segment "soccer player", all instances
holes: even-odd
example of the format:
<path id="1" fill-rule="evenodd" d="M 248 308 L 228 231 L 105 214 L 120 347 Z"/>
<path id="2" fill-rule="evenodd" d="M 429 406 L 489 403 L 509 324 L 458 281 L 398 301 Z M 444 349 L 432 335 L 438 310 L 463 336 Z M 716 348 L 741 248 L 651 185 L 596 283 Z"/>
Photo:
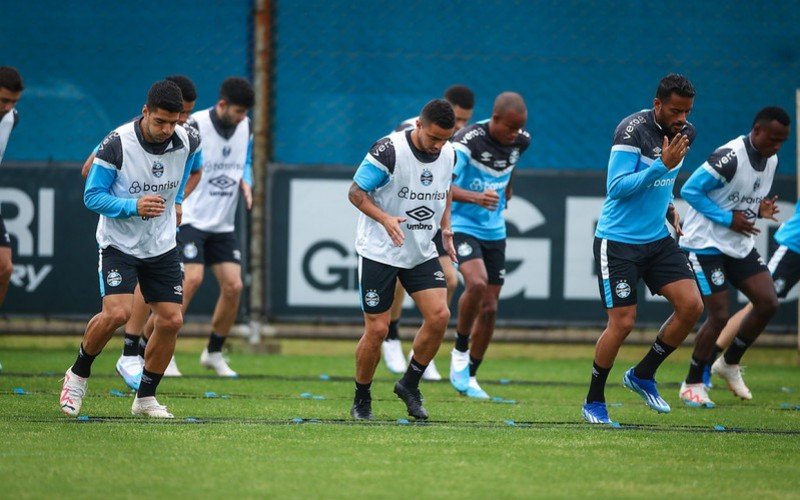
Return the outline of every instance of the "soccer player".
<path id="1" fill-rule="evenodd" d="M 389 332 L 382 346 L 383 359 L 391 372 L 399 374 L 404 373 L 407 367 L 399 336 L 398 325 L 401 318 L 405 292 L 398 280 L 395 289 L 395 294 L 391 309 L 391 319 L 389 325 Z M 472 116 L 474 105 L 474 95 L 471 89 L 463 85 L 454 85 L 445 90 L 444 97 L 453 107 L 455 118 L 455 133 L 466 126 Z M 449 305 L 458 283 L 455 269 L 451 262 L 449 256 L 443 247 L 441 233 L 437 232 L 434 239 L 442 269 L 445 274 L 447 289 L 447 300 Z M 423 374 L 423 380 L 437 381 L 442 379 L 433 359 Z M 394 131 L 408 130 L 416 127 L 418 117 L 414 117 L 401 122 Z M 408 360 L 413 356 L 413 351 L 409 351 Z"/>
<path id="2" fill-rule="evenodd" d="M 419 382 L 424 371 L 437 352 L 443 338 L 450 315 L 446 299 L 446 283 L 432 238 L 441 228 L 444 246 L 454 263 L 456 259 L 450 226 L 450 187 L 455 157 L 453 147 L 449 142 L 455 128 L 455 117 L 451 105 L 441 98 L 428 102 L 421 112 L 415 129 L 395 132 L 379 140 L 374 144 L 356 172 L 349 193 L 349 200 L 360 210 L 355 251 L 359 254 L 359 277 L 361 306 L 364 313 L 365 329 L 356 349 L 355 397 L 350 416 L 359 420 L 372 419 L 370 386 L 381 355 L 380 347 L 387 333 L 396 279 L 400 281 L 415 302 L 423 317 L 423 323 L 415 337 L 413 347 L 414 352 L 404 376 L 395 384 L 394 392 L 406 405 L 408 414 L 418 419 L 428 419 L 428 414 L 422 403 Z"/>
<path id="3" fill-rule="evenodd" d="M 116 364 L 116 371 L 131 389 L 138 390 L 144 363 L 144 355 L 146 347 L 146 340 L 143 335 L 143 329 L 150 313 L 150 309 L 144 300 L 139 285 L 135 289 L 132 309 L 130 318 L 124 328 L 125 333 L 123 351 Z M 196 88 L 194 84 L 188 77 L 180 75 L 175 75 L 164 78 L 177 84 L 181 91 L 183 102 L 183 107 L 179 117 L 178 124 L 184 127 L 194 108 L 197 97 Z M 199 181 L 202 174 L 202 150 L 198 148 L 185 189 L 184 198 L 188 197 L 194 189 Z M 81 174 L 85 180 L 87 176 L 94 161 L 97 147 L 83 164 Z M 164 373 L 165 377 L 181 376 L 173 356 Z M 181 205 L 176 205 L 177 223 L 181 223 Z M 133 119 L 140 119 L 141 115 Z"/>
<path id="4" fill-rule="evenodd" d="M 655 373 L 660 365 L 684 340 L 702 313 L 703 305 L 689 262 L 667 230 L 665 218 L 680 232 L 679 216 L 672 203 L 674 182 L 695 134 L 695 127 L 686 120 L 694 103 L 695 89 L 683 75 L 669 74 L 660 81 L 652 108 L 635 113 L 622 120 L 615 132 L 608 165 L 607 193 L 595 234 L 594 251 L 600 294 L 608 316 L 607 326 L 597 342 L 590 386 L 582 411 L 583 418 L 591 423 L 611 423 L 606 407 L 604 391 L 607 378 L 620 347 L 634 326 L 637 307 L 637 284 L 643 279 L 651 292 L 665 297 L 674 306 L 674 313 L 666 320 L 650 350 L 636 366 L 626 371 L 623 378 L 624 385 L 641 396 L 649 407 L 660 413 L 669 413 L 670 407 L 658 394 Z"/>
<path id="5" fill-rule="evenodd" d="M 530 145 L 530 133 L 524 129 L 527 118 L 527 109 L 522 97 L 518 93 L 504 92 L 496 97 L 491 118 L 464 128 L 457 133 L 453 140 L 457 155 L 457 164 L 454 171 L 452 224 L 455 233 L 454 242 L 460 262 L 458 268 L 464 279 L 465 290 L 459 299 L 455 348 L 451 351 L 450 380 L 454 388 L 461 393 L 473 398 L 488 399 L 489 395 L 479 386 L 476 375 L 493 335 L 500 291 L 504 282 L 505 272 L 506 225 L 503 213 L 511 196 L 511 183 L 512 173 L 520 157 Z"/>
<path id="6" fill-rule="evenodd" d="M 21 76 L 14 67 L 2 66 L 0 70 L 0 163 L 1 163 L 12 131 L 18 124 L 18 113 L 15 107 L 20 98 L 24 88 Z M 0 307 L 4 301 L 8 288 L 13 269 L 10 237 L 5 227 L 2 217 L 0 215 Z"/>
<path id="7" fill-rule="evenodd" d="M 729 284 L 749 298 L 753 308 L 742 319 L 736 338 L 723 356 L 713 363 L 711 372 L 725 379 L 730 389 L 737 397 L 748 400 L 753 397 L 742 379 L 739 363 L 743 355 L 777 311 L 778 299 L 769 270 L 755 248 L 755 219 L 759 217 L 774 219 L 777 212 L 776 197 L 768 197 L 778 163 L 777 153 L 790 134 L 790 118 L 782 108 L 766 107 L 757 113 L 749 134 L 737 137 L 717 149 L 692 175 L 680 191 L 690 206 L 684 224 L 680 245 L 689 257 L 707 312 L 707 318 L 698 331 L 688 374 L 681 386 L 679 396 L 687 406 L 714 408 L 703 381 L 703 369 L 711 360 L 714 344 L 729 318 Z"/>
<path id="8" fill-rule="evenodd" d="M 183 322 L 181 307 L 183 292 L 179 254 L 176 245 L 176 204 L 182 203 L 184 189 L 201 137 L 193 130 L 177 126 L 182 106 L 181 89 L 173 82 L 162 80 L 151 85 L 140 119 L 125 124 L 112 131 L 100 145 L 85 185 L 84 202 L 87 208 L 100 214 L 96 235 L 100 251 L 98 270 L 103 309 L 89 321 L 76 361 L 66 372 L 60 399 L 60 409 L 71 417 L 79 414 L 93 363 L 117 328 L 127 322 L 131 313 L 134 287 L 138 284 L 155 317 L 155 330 L 147 348 L 142 378 L 131 410 L 132 414 L 160 418 L 173 418 L 172 414 L 155 400 L 156 389 L 173 353 L 177 334 Z"/>
<path id="9" fill-rule="evenodd" d="M 220 294 L 212 317 L 210 339 L 200 358 L 201 365 L 225 377 L 236 377 L 237 373 L 229 367 L 222 354 L 222 347 L 236 319 L 243 285 L 241 275 L 241 252 L 234 225 L 240 192 L 249 211 L 252 206 L 252 136 L 248 111 L 254 105 L 255 95 L 252 85 L 244 78 L 230 77 L 221 84 L 219 100 L 213 107 L 194 113 L 189 122 L 199 131 L 203 144 L 204 175 L 191 198 L 186 199 L 178 239 L 182 251 L 185 274 L 183 312 L 187 310 L 193 296 L 203 281 L 205 267 L 209 265 L 219 284 Z"/>

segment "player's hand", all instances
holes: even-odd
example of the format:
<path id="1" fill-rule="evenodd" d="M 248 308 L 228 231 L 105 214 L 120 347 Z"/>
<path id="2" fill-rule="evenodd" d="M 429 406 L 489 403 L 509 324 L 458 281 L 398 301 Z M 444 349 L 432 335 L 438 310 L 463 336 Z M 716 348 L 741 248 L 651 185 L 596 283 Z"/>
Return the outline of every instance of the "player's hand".
<path id="1" fill-rule="evenodd" d="M 456 264 L 458 263 L 456 250 L 455 249 L 453 238 L 453 231 L 449 229 L 442 229 L 442 240 L 444 249 L 447 253 L 451 261 Z"/>
<path id="2" fill-rule="evenodd" d="M 176 217 L 176 226 L 180 226 L 181 225 L 182 215 L 182 206 L 181 204 L 177 204 L 175 205 Z"/>
<path id="3" fill-rule="evenodd" d="M 671 203 L 668 208 L 667 214 L 667 218 L 668 222 L 672 225 L 675 230 L 677 236 L 683 236 L 683 234 L 680 222 L 680 216 L 676 209 Z"/>
<path id="4" fill-rule="evenodd" d="M 137 214 L 142 217 L 157 217 L 163 214 L 165 210 L 165 201 L 160 195 L 146 195 L 138 199 L 137 204 Z"/>
<path id="5" fill-rule="evenodd" d="M 668 170 L 672 170 L 674 168 L 683 160 L 689 149 L 689 140 L 687 136 L 679 133 L 674 136 L 671 143 L 665 135 L 663 139 L 661 158 Z"/>
<path id="6" fill-rule="evenodd" d="M 243 181 L 240 182 L 242 192 L 247 210 L 250 211 L 252 208 L 253 199 L 252 194 L 252 187 Z"/>
<path id="7" fill-rule="evenodd" d="M 395 246 L 402 246 L 405 236 L 400 226 L 400 224 L 406 221 L 406 217 L 389 216 L 387 215 L 382 222 L 382 224 Z"/>
<path id="8" fill-rule="evenodd" d="M 478 194 L 475 203 L 489 210 L 494 210 L 497 208 L 499 201 L 499 195 L 494 189 L 488 189 L 483 192 Z"/>
<path id="9" fill-rule="evenodd" d="M 760 233 L 760 229 L 756 228 L 754 222 L 747 218 L 743 211 L 733 211 L 733 219 L 730 228 L 734 231 L 746 235 L 756 235 Z"/>
<path id="10" fill-rule="evenodd" d="M 778 197 L 777 195 L 770 198 L 765 198 L 760 202 L 759 209 L 759 218 L 766 218 L 777 222 L 778 221 L 774 214 L 780 213 L 780 211 L 776 203 Z"/>

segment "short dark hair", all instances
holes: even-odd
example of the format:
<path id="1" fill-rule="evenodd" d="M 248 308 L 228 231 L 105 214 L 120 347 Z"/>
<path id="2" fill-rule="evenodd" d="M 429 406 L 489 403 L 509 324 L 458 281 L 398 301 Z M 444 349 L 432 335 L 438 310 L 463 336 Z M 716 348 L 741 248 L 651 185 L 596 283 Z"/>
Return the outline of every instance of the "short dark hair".
<path id="1" fill-rule="evenodd" d="M 182 94 L 183 100 L 187 102 L 192 102 L 197 100 L 197 95 L 196 88 L 191 79 L 183 75 L 170 75 L 165 78 L 165 80 L 170 81 L 178 85 Z"/>
<path id="2" fill-rule="evenodd" d="M 12 92 L 20 92 L 24 90 L 24 86 L 20 75 L 16 68 L 8 66 L 2 66 L 0 69 L 0 88 L 5 88 Z"/>
<path id="3" fill-rule="evenodd" d="M 446 99 L 433 99 L 425 105 L 420 113 L 420 121 L 425 124 L 430 123 L 434 123 L 444 129 L 451 129 L 455 127 L 455 114 L 452 106 Z"/>
<path id="4" fill-rule="evenodd" d="M 454 106 L 458 106 L 469 111 L 474 108 L 474 94 L 471 89 L 463 85 L 454 85 L 445 90 L 444 98 Z"/>
<path id="5" fill-rule="evenodd" d="M 154 83 L 149 90 L 146 103 L 148 110 L 153 111 L 157 108 L 170 112 L 181 112 L 183 109 L 183 98 L 180 87 L 176 83 L 166 80 L 162 80 Z"/>
<path id="6" fill-rule="evenodd" d="M 662 78 L 657 89 L 656 97 L 662 101 L 667 101 L 673 93 L 683 97 L 691 98 L 695 97 L 696 92 L 691 82 L 683 75 L 675 73 L 672 73 Z"/>
<path id="7" fill-rule="evenodd" d="M 230 77 L 224 80 L 220 89 L 220 98 L 231 104 L 242 106 L 248 108 L 252 108 L 255 102 L 255 95 L 253 87 L 246 79 L 238 77 Z"/>
<path id="8" fill-rule="evenodd" d="M 785 126 L 791 126 L 791 119 L 788 113 L 783 108 L 776 106 L 768 106 L 758 112 L 753 121 L 753 127 L 758 123 L 764 124 L 775 120 Z"/>

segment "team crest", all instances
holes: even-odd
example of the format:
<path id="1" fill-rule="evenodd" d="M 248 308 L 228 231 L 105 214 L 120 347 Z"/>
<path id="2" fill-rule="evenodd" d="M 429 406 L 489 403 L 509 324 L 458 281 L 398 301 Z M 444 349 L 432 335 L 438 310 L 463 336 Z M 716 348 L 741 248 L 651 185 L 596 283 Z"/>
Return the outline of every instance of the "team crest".
<path id="1" fill-rule="evenodd" d="M 784 289 L 786 284 L 784 279 L 783 278 L 779 278 L 774 281 L 774 287 L 777 294 L 781 294 L 782 293 Z"/>
<path id="2" fill-rule="evenodd" d="M 185 258 L 190 260 L 196 258 L 198 254 L 198 249 L 194 242 L 190 242 L 185 245 L 183 249 L 183 253 Z"/>
<path id="3" fill-rule="evenodd" d="M 512 166 L 516 164 L 520 156 L 519 148 L 514 148 L 510 154 L 509 156 L 508 163 Z"/>
<path id="4" fill-rule="evenodd" d="M 162 177 L 164 173 L 164 165 L 159 161 L 154 161 L 152 168 L 152 172 L 155 177 L 158 178 Z"/>
<path id="5" fill-rule="evenodd" d="M 380 301 L 380 298 L 376 290 L 367 290 L 364 296 L 364 301 L 366 305 L 370 307 L 377 307 Z"/>
<path id="6" fill-rule="evenodd" d="M 711 279 L 712 283 L 716 286 L 722 286 L 725 282 L 725 277 L 724 272 L 719 268 L 717 268 L 712 271 L 711 275 Z"/>
<path id="7" fill-rule="evenodd" d="M 631 288 L 627 281 L 622 280 L 618 282 L 615 287 L 615 293 L 619 298 L 624 299 L 630 296 L 631 292 Z"/>
<path id="8" fill-rule="evenodd" d="M 112 269 L 107 275 L 106 280 L 107 284 L 111 287 L 119 286 L 122 282 L 122 277 L 120 273 L 116 269 Z"/>
<path id="9" fill-rule="evenodd" d="M 423 186 L 428 186 L 432 184 L 433 180 L 433 176 L 432 172 L 428 169 L 424 169 L 421 175 L 420 180 Z"/>
<path id="10" fill-rule="evenodd" d="M 758 190 L 759 189 L 761 185 L 761 181 L 760 179 L 756 179 L 754 183 L 753 190 L 754 192 Z"/>
<path id="11" fill-rule="evenodd" d="M 224 146 L 222 150 L 222 153 L 223 157 L 228 157 L 230 154 L 232 150 L 230 146 Z"/>
<path id="12" fill-rule="evenodd" d="M 458 256 L 464 257 L 469 256 L 472 252 L 473 250 L 470 244 L 466 242 L 462 242 L 462 243 L 458 245 L 457 252 Z"/>

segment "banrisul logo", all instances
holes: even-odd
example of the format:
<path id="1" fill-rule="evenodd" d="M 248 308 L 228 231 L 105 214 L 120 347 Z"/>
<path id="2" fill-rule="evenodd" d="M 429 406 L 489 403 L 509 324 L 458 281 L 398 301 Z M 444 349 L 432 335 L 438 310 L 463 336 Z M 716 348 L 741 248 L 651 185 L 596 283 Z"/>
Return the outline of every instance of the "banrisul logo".
<path id="1" fill-rule="evenodd" d="M 424 186 L 428 186 L 432 184 L 433 180 L 433 176 L 432 172 L 428 169 L 424 169 L 421 175 L 420 180 L 422 185 Z"/>
<path id="2" fill-rule="evenodd" d="M 156 160 L 153 164 L 152 168 L 152 172 L 155 177 L 158 178 L 162 177 L 164 173 L 164 166 L 160 161 Z"/>

